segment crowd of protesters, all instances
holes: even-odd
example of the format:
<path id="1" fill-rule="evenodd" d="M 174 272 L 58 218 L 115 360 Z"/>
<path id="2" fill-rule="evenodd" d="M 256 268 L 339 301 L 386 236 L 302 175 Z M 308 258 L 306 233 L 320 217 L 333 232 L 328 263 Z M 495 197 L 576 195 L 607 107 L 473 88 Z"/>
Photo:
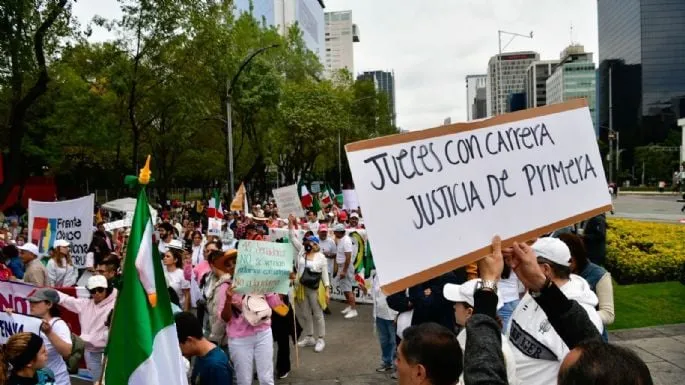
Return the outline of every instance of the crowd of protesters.
<path id="1" fill-rule="evenodd" d="M 447 273 L 386 297 L 380 289 L 377 270 L 371 286 L 374 320 L 381 352 L 379 372 L 388 373 L 401 384 L 652 384 L 648 368 L 633 352 L 607 343 L 606 326 L 615 321 L 611 276 L 602 266 L 606 249 L 606 222 L 602 214 L 574 227 L 561 229 L 530 243 L 518 243 L 503 249 L 497 236 L 493 241 L 492 254 L 479 262 Z M 344 294 L 346 305 L 340 316 L 349 319 L 360 316 L 355 302 L 353 246 L 347 230 L 364 228 L 361 210 L 344 210 L 334 204 L 300 218 L 291 215 L 282 218 L 274 201 L 252 206 L 251 211 L 224 211 L 221 231 L 209 236 L 206 206 L 198 202 L 161 206 L 154 236 L 172 300 L 181 352 L 193 363 L 188 373 L 192 384 L 252 384 L 254 378 L 262 385 L 272 384 L 290 375 L 290 342 L 319 353 L 326 351 L 326 315 L 334 280 Z M 84 359 L 95 383 L 99 380 L 107 341 L 109 320 L 121 283 L 122 259 L 126 257 L 128 230 L 106 232 L 102 216 L 98 213 L 85 271 L 74 268 L 67 241 L 57 240 L 49 256 L 40 256 L 36 245 L 28 241 L 20 220 L 11 219 L 1 233 L 0 278 L 19 280 L 46 288 L 36 290 L 29 300 L 32 314 L 43 319 L 42 338 L 25 332 L 12 336 L 1 352 L 0 383 L 45 383 L 46 377 L 58 384 L 69 384 L 69 361 L 77 344 L 83 347 Z M 297 252 L 291 276 L 292 295 L 234 293 L 233 278 L 240 240 L 263 240 L 275 228 L 289 229 L 288 239 Z M 73 287 L 86 271 L 91 276 L 84 282 L 90 298 L 76 298 L 48 287 Z M 59 306 L 77 314 L 81 325 L 80 336 L 73 335 L 59 313 Z M 279 348 L 274 366 L 274 344 Z M 295 230 L 305 230 L 303 238 Z"/>

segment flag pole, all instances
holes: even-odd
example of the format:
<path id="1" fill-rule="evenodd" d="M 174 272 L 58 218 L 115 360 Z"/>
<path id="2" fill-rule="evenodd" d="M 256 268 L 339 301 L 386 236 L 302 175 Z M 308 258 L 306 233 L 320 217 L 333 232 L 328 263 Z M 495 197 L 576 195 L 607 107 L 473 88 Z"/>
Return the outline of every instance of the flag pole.
<path id="1" fill-rule="evenodd" d="M 293 323 L 295 342 L 294 344 L 295 346 L 296 368 L 299 368 L 299 353 L 298 344 L 297 325 L 297 321 L 295 311 L 295 301 L 293 301 L 292 307 Z M 280 345 L 279 348 L 280 350 Z"/>

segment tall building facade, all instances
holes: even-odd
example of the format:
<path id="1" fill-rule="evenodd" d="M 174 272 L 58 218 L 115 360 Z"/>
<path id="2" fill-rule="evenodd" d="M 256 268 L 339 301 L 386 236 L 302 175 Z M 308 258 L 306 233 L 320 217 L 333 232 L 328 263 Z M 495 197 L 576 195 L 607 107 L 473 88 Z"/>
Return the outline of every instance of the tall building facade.
<path id="1" fill-rule="evenodd" d="M 621 147 L 630 149 L 645 144 L 662 142 L 677 126 L 677 119 L 685 117 L 685 1 L 675 0 L 597 0 L 599 49 L 598 88 L 599 109 L 598 120 L 601 137 L 606 140 L 610 125 L 620 133 Z M 629 150 L 622 164 L 629 166 L 632 162 L 632 154 Z"/>
<path id="2" fill-rule="evenodd" d="M 547 104 L 555 104 L 574 99 L 583 98 L 587 100 L 588 105 L 595 128 L 597 127 L 596 106 L 596 71 L 592 53 L 585 52 L 583 45 L 571 45 L 562 51 L 560 59 L 552 74 L 546 81 L 546 100 Z"/>
<path id="3" fill-rule="evenodd" d="M 388 105 L 388 110 L 391 115 L 391 122 L 393 126 L 396 126 L 396 115 L 395 80 L 394 71 L 367 71 L 359 75 L 357 79 L 364 80 L 374 81 L 373 82 L 377 91 L 385 93 L 387 95 Z"/>
<path id="4" fill-rule="evenodd" d="M 491 57 L 488 64 L 487 81 L 487 101 L 488 115 L 493 116 L 504 113 L 509 112 L 508 102 L 510 94 L 524 92 L 525 88 L 525 83 L 526 71 L 532 62 L 539 60 L 539 53 L 531 51 L 517 52 L 505 53 Z"/>
<path id="5" fill-rule="evenodd" d="M 354 74 L 354 55 L 353 44 L 360 41 L 358 28 L 352 21 L 352 11 L 340 11 L 336 12 L 326 12 L 324 16 L 325 24 L 325 60 L 323 63 L 329 77 L 341 69 L 346 68 L 350 73 Z"/>
<path id="6" fill-rule="evenodd" d="M 324 11 L 325 5 L 323 0 L 234 0 L 234 4 L 238 13 L 243 12 L 250 12 L 250 2 L 252 2 L 252 13 L 255 18 L 261 21 L 263 19 L 268 25 L 277 26 L 280 33 L 284 35 L 288 28 L 296 22 L 303 33 L 303 39 L 308 49 L 315 53 L 323 63 L 324 58 L 325 42 L 324 36 L 325 32 L 324 17 Z"/>
<path id="7" fill-rule="evenodd" d="M 484 93 L 487 85 L 487 77 L 486 73 L 481 75 L 468 75 L 465 77 L 466 91 L 466 105 L 467 115 L 466 117 L 467 121 L 483 118 L 487 116 L 487 112 L 483 111 L 485 114 L 481 116 L 476 112 L 479 112 L 476 106 L 478 93 L 478 89 L 482 89 Z M 483 102 L 485 102 L 485 97 L 483 97 Z"/>
<path id="8" fill-rule="evenodd" d="M 543 61 L 535 61 L 527 68 L 525 82 L 526 108 L 533 108 L 543 106 L 547 104 L 547 98 L 546 81 L 560 62 L 557 60 L 547 60 Z"/>

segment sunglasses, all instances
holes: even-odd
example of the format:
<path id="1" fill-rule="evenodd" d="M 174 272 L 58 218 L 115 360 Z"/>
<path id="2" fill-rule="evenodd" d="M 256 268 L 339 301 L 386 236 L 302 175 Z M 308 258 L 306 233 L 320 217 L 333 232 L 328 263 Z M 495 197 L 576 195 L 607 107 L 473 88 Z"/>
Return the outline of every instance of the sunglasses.
<path id="1" fill-rule="evenodd" d="M 89 290 L 89 292 L 92 296 L 93 295 L 97 293 L 101 293 L 105 291 L 107 289 L 100 287 L 99 287 Z"/>

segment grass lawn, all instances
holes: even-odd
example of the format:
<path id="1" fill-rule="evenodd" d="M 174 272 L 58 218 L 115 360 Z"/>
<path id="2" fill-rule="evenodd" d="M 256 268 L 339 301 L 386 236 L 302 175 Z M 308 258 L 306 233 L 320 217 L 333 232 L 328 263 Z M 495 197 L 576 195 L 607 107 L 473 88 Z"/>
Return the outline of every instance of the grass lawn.
<path id="1" fill-rule="evenodd" d="M 659 325 L 679 323 L 685 323 L 685 285 L 678 282 L 664 282 L 658 283 L 623 285 L 614 284 L 614 297 L 616 320 L 608 329 L 612 330 L 630 328 L 636 328 Z"/>

